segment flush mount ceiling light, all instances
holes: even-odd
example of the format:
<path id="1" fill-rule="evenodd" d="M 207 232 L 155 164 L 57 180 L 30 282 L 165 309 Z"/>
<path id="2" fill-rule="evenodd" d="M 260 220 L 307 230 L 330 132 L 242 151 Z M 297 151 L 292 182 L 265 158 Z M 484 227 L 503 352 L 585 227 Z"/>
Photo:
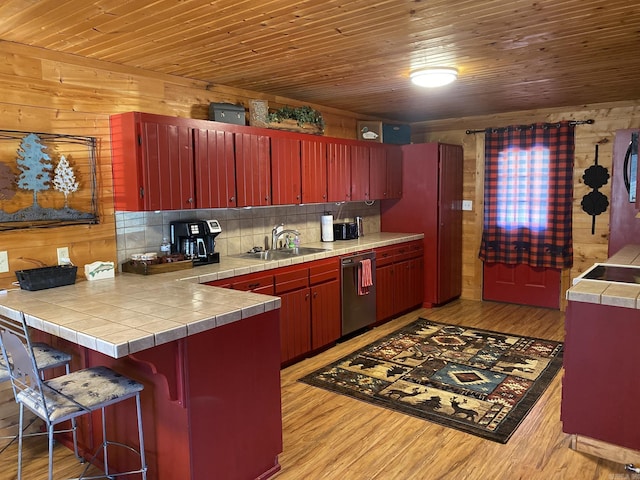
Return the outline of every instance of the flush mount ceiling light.
<path id="1" fill-rule="evenodd" d="M 435 67 L 433 68 L 425 68 L 415 71 L 410 74 L 411 81 L 418 86 L 427 87 L 437 87 L 449 84 L 456 80 L 458 72 L 456 68 L 442 67 Z"/>

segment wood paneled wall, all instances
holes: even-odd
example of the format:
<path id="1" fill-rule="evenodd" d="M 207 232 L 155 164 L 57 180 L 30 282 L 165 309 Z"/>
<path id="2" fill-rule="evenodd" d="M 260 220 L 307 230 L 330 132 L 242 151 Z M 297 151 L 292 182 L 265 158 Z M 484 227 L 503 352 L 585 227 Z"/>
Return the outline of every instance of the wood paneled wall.
<path id="1" fill-rule="evenodd" d="M 108 119 L 110 114 L 134 110 L 162 114 L 206 119 L 210 102 L 248 103 L 251 98 L 266 99 L 271 106 L 304 104 L 293 99 L 283 98 L 124 67 L 11 43 L 3 42 L 0 46 L 0 129 L 63 133 L 98 137 L 98 200 L 100 223 L 96 225 L 0 232 L 0 249 L 8 251 L 11 272 L 0 275 L 0 287 L 5 287 L 15 280 L 14 270 L 34 267 L 33 258 L 48 264 L 56 264 L 56 247 L 68 245 L 73 262 L 81 266 L 96 260 L 116 260 L 115 230 L 113 213 Z M 596 143 L 600 142 L 599 163 L 610 169 L 615 130 L 640 127 L 640 101 L 635 102 L 516 112 L 499 115 L 472 117 L 412 124 L 413 141 L 440 141 L 463 145 L 465 154 L 464 199 L 473 200 L 473 211 L 464 212 L 463 298 L 481 299 L 481 263 L 476 259 L 482 227 L 483 163 L 483 134 L 467 135 L 464 130 L 535 122 L 594 118 L 595 124 L 577 126 L 574 206 L 574 268 L 565 274 L 565 283 L 596 261 L 606 259 L 609 210 L 596 218 L 596 235 L 591 235 L 591 218 L 581 210 L 580 201 L 589 189 L 582 183 L 582 174 L 593 162 Z M 355 139 L 357 119 L 367 118 L 353 113 L 312 105 L 323 113 L 327 124 L 325 135 Z M 602 190 L 607 196 L 610 192 L 610 182 Z"/>
<path id="2" fill-rule="evenodd" d="M 467 129 L 471 130 L 539 122 L 554 122 L 562 120 L 578 120 L 595 119 L 594 125 L 576 125 L 575 138 L 576 145 L 575 154 L 573 216 L 574 267 L 563 274 L 563 287 L 562 298 L 572 279 L 596 262 L 607 258 L 610 209 L 596 217 L 595 234 L 591 232 L 592 218 L 581 209 L 581 198 L 591 190 L 584 183 L 582 177 L 585 170 L 594 163 L 595 145 L 599 144 L 598 163 L 611 171 L 613 142 L 616 129 L 640 128 L 640 101 L 632 102 L 516 112 L 497 115 L 471 117 L 421 123 L 412 125 L 412 140 L 416 142 L 437 141 L 464 145 L 464 198 L 473 201 L 473 210 L 463 212 L 463 299 L 482 299 L 482 263 L 477 259 L 482 231 L 483 212 L 484 134 L 466 134 Z M 610 198 L 611 186 L 610 180 L 600 191 Z"/>
<path id="3" fill-rule="evenodd" d="M 40 266 L 33 260 L 54 266 L 57 261 L 57 247 L 68 246 L 72 260 L 82 273 L 83 265 L 97 260 L 116 261 L 116 238 L 112 192 L 109 133 L 109 116 L 114 113 L 136 111 L 202 119 L 207 119 L 209 102 L 243 103 L 248 109 L 248 100 L 254 98 L 266 99 L 274 109 L 286 104 L 299 105 L 304 104 L 293 99 L 273 97 L 259 93 L 208 84 L 183 78 L 159 74 L 6 42 L 0 42 L 0 129 L 68 134 L 97 137 L 98 141 L 97 166 L 99 224 L 50 228 L 7 231 L 0 232 L 0 251 L 8 251 L 10 273 L 0 273 L 0 288 L 7 288 L 15 279 L 15 271 Z M 355 114 L 313 105 L 322 112 L 326 122 L 326 135 L 345 138 L 356 138 L 356 121 L 364 117 Z"/>

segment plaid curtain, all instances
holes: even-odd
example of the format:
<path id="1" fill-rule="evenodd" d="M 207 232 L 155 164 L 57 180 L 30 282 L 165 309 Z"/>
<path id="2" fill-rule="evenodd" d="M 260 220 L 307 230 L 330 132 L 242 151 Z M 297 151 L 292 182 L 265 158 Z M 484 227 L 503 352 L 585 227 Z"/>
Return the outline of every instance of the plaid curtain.
<path id="1" fill-rule="evenodd" d="M 573 261 L 572 232 L 573 178 L 574 154 L 574 125 L 566 121 L 556 124 L 537 124 L 485 130 L 484 224 L 479 257 L 482 261 L 512 264 L 526 264 L 536 267 L 559 268 L 571 268 Z"/>

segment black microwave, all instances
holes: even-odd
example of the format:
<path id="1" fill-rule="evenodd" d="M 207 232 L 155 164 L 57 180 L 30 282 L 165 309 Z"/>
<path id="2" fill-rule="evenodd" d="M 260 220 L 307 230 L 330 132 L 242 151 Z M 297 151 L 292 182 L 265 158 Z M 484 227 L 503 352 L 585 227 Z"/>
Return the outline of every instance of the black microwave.
<path id="1" fill-rule="evenodd" d="M 339 223 L 333 223 L 334 240 L 350 240 L 358 238 L 358 227 L 356 222 L 343 222 Z"/>

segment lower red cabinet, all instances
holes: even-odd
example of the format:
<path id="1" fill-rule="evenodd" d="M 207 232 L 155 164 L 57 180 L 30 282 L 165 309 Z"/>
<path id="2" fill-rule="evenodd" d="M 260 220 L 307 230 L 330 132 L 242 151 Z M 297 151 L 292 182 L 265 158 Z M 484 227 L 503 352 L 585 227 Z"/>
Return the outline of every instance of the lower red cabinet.
<path id="1" fill-rule="evenodd" d="M 295 358 L 303 355 L 311 351 L 311 323 L 310 300 L 310 292 L 309 287 L 279 295 L 281 299 L 280 319 L 281 353 L 281 363 L 285 363 Z"/>
<path id="2" fill-rule="evenodd" d="M 311 287 L 311 323 L 312 329 L 311 333 L 312 349 L 317 349 L 328 345 L 340 338 L 341 334 L 340 282 L 337 279 L 332 281 Z"/>

